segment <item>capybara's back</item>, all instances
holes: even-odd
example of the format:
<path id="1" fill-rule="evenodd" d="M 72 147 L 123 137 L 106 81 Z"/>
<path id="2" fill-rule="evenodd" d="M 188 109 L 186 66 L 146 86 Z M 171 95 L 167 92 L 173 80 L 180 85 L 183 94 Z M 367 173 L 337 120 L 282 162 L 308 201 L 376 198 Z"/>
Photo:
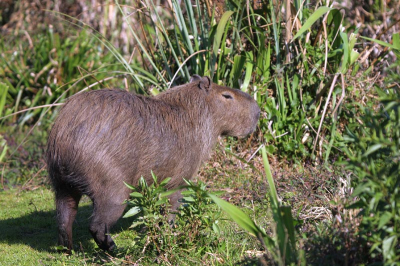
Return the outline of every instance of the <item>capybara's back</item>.
<path id="1" fill-rule="evenodd" d="M 237 90 L 211 83 L 209 78 L 195 75 L 189 83 L 169 90 L 154 97 L 147 97 L 136 95 L 120 90 L 100 90 L 77 94 L 70 98 L 61 109 L 49 136 L 47 151 L 47 161 L 49 176 L 55 191 L 59 238 L 59 244 L 72 250 L 72 224 L 76 214 L 81 196 L 85 194 L 92 199 L 94 208 L 90 227 L 90 231 L 100 248 L 110 251 L 115 245 L 109 234 L 110 227 L 119 219 L 125 207 L 123 203 L 129 196 L 129 190 L 123 182 L 136 185 L 141 175 L 150 181 L 152 170 L 160 180 L 168 177 L 172 178 L 169 184 L 172 189 L 184 183 L 182 178 L 189 179 L 196 174 L 201 162 L 207 158 L 218 137 L 222 135 L 243 136 L 249 134 L 255 129 L 260 111 L 255 101 L 247 94 Z M 174 208 L 179 193 L 171 198 Z"/>

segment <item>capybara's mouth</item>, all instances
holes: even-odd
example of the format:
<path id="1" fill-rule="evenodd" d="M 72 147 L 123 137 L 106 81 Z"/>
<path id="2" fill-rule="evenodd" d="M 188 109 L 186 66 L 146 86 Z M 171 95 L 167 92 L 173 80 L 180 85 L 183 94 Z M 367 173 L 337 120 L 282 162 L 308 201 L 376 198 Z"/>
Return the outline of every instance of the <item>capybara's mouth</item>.
<path id="1" fill-rule="evenodd" d="M 242 139 L 246 137 L 255 132 L 256 128 L 257 128 L 257 124 L 253 127 L 255 128 L 253 128 L 247 132 L 247 133 L 236 136 L 237 138 Z"/>

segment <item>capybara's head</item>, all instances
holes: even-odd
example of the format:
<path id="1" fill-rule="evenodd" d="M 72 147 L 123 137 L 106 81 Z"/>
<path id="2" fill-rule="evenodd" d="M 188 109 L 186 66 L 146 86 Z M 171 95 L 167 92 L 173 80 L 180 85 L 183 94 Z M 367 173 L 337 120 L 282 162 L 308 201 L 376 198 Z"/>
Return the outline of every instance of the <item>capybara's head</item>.
<path id="1" fill-rule="evenodd" d="M 255 100 L 248 94 L 238 89 L 233 89 L 225 86 L 221 86 L 211 82 L 210 77 L 202 77 L 195 75 L 191 78 L 191 82 L 197 83 L 199 87 L 206 95 L 206 100 L 210 107 L 211 114 L 213 117 L 214 127 L 219 129 L 219 134 L 237 137 L 243 137 L 251 133 L 255 130 L 260 114 L 260 109 Z"/>

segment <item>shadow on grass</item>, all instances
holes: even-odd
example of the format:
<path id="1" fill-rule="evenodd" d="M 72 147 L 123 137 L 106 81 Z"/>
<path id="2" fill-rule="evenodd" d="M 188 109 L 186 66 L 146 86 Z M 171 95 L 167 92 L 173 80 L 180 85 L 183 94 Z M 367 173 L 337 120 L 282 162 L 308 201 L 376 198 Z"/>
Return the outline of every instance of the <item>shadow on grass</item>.
<path id="1" fill-rule="evenodd" d="M 0 242 L 11 245 L 18 244 L 27 245 L 39 251 L 56 252 L 55 247 L 57 244 L 57 233 L 56 214 L 55 209 L 51 211 L 35 211 L 17 218 L 11 218 L 0 220 L 0 227 L 2 232 L 0 234 Z M 73 235 L 74 249 L 77 250 L 81 246 L 85 249 L 92 249 L 96 246 L 89 231 L 90 216 L 92 212 L 92 205 L 87 205 L 85 206 L 79 207 L 78 213 L 73 226 Z M 131 224 L 131 220 L 121 218 L 112 228 L 111 233 L 114 234 L 128 229 Z"/>

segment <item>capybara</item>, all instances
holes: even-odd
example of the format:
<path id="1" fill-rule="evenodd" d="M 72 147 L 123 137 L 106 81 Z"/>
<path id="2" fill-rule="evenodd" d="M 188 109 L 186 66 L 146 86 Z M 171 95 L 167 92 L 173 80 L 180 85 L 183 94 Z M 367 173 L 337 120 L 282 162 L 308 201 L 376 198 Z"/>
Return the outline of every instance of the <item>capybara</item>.
<path id="1" fill-rule="evenodd" d="M 93 211 L 89 229 L 98 246 L 104 250 L 112 250 L 115 245 L 110 236 L 110 228 L 121 216 L 125 208 L 124 201 L 129 198 L 130 190 L 124 183 L 136 185 L 142 175 L 147 181 L 151 181 L 151 170 L 160 180 L 170 177 L 169 189 L 185 184 L 183 179 L 191 179 L 197 172 L 202 162 L 207 159 L 219 136 L 224 135 L 242 137 L 254 131 L 260 114 L 260 110 L 255 100 L 249 95 L 239 90 L 215 84 L 209 78 L 194 75 L 189 83 L 172 88 L 154 97 L 148 97 L 132 94 L 122 90 L 98 90 L 76 94 L 67 100 L 62 108 L 49 134 L 46 157 L 49 177 L 54 189 L 57 215 L 59 244 L 71 251 L 72 247 L 72 225 L 76 215 L 81 195 L 86 194 L 93 202 Z M 172 208 L 177 208 L 179 192 L 171 197 Z"/>

